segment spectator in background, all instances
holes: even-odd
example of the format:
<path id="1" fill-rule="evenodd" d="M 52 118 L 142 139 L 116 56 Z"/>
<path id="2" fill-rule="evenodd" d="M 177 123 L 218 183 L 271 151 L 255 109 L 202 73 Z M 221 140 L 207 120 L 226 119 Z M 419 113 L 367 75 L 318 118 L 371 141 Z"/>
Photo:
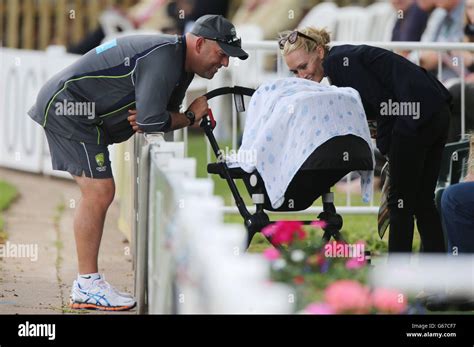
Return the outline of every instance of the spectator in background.
<path id="1" fill-rule="evenodd" d="M 392 0 L 391 2 L 393 7 L 397 10 L 397 19 L 394 27 L 392 31 L 392 41 L 419 41 L 426 27 L 429 15 L 429 12 L 422 10 L 414 0 Z"/>
<path id="2" fill-rule="evenodd" d="M 430 16 L 436 6 L 436 0 L 416 0 L 417 6 L 422 10 L 430 14 Z"/>
<path id="3" fill-rule="evenodd" d="M 474 52 L 463 51 L 465 52 L 453 52 L 457 56 L 461 56 L 464 58 L 465 72 L 464 70 L 466 84 L 465 85 L 465 128 L 466 132 L 474 130 Z M 457 83 L 448 88 L 453 97 L 454 106 L 448 137 L 448 142 L 454 142 L 460 140 L 461 134 L 461 83 Z M 464 31 L 465 35 L 464 42 L 474 42 L 474 0 L 466 0 Z"/>
<path id="4" fill-rule="evenodd" d="M 223 17 L 227 17 L 230 0 L 221 0 L 217 1 L 213 0 L 177 0 L 175 1 L 171 1 L 168 6 L 168 15 L 173 18 L 176 24 L 178 33 L 182 34 L 188 32 L 198 18 L 207 14 L 211 14 L 222 15 Z"/>
<path id="5" fill-rule="evenodd" d="M 278 37 L 278 33 L 296 27 L 306 13 L 308 9 L 320 2 L 320 0 L 308 0 L 304 1 L 298 0 L 244 0 L 242 4 L 232 18 L 232 21 L 237 27 L 245 25 L 255 25 L 261 29 L 264 40 L 274 40 Z M 276 70 L 276 55 L 265 55 L 264 67 L 266 71 Z"/>
<path id="6" fill-rule="evenodd" d="M 151 30 L 160 31 L 164 33 L 175 33 L 175 29 L 174 20 L 168 16 L 167 7 L 170 1 L 168 0 L 141 0 L 139 3 L 127 10 L 127 16 L 133 23 L 135 27 L 144 30 Z"/>
<path id="7" fill-rule="evenodd" d="M 321 1 L 317 0 L 309 0 L 305 1 L 297 0 L 245 0 L 231 20 L 235 25 L 252 24 L 259 26 L 262 30 L 264 39 L 268 39 L 273 40 L 277 37 L 279 32 L 296 27 L 303 16 L 308 7 L 312 7 Z"/>
<path id="8" fill-rule="evenodd" d="M 463 38 L 463 27 L 464 5 L 464 0 L 436 0 L 436 8 L 433 12 L 428 21 L 426 29 L 421 38 L 421 42 L 461 42 Z M 438 53 L 434 51 L 423 51 L 420 57 L 420 65 L 426 69 L 436 74 L 438 65 Z M 443 82 L 453 78 L 458 77 L 456 66 L 453 66 L 453 57 L 446 53 L 442 55 L 443 66 L 441 79 Z M 410 56 L 411 59 L 416 60 L 416 57 L 413 52 Z"/>

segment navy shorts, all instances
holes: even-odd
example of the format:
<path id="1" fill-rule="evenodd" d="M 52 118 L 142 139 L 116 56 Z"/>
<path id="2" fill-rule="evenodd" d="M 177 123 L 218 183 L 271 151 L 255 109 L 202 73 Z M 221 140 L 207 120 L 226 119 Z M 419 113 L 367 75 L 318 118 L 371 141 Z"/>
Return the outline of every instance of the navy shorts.
<path id="1" fill-rule="evenodd" d="M 100 145 L 80 142 L 66 138 L 45 128 L 45 131 L 49 147 L 52 161 L 53 170 L 66 171 L 75 176 L 83 176 L 83 174 L 88 177 L 101 179 L 113 177 L 111 167 L 108 148 L 105 144 Z"/>

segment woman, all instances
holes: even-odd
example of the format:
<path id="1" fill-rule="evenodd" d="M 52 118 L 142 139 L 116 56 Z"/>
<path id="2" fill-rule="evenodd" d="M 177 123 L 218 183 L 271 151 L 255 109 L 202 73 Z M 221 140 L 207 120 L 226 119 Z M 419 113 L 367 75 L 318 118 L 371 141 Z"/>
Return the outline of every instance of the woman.
<path id="1" fill-rule="evenodd" d="M 434 192 L 440 168 L 441 156 L 446 140 L 450 117 L 451 97 L 449 93 L 438 80 L 421 68 L 395 53 L 379 48 L 363 45 L 342 45 L 329 49 L 328 44 L 330 40 L 328 32 L 310 27 L 284 34 L 279 42 L 280 49 L 291 72 L 296 76 L 319 82 L 326 76 L 331 84 L 341 87 L 352 87 L 359 92 L 368 119 L 377 121 L 376 143 L 381 153 L 388 156 L 390 165 L 391 185 L 388 198 L 390 218 L 389 252 L 411 252 L 414 228 L 414 216 L 416 218 L 424 252 L 445 252 L 445 244 L 439 215 L 434 203 Z"/>

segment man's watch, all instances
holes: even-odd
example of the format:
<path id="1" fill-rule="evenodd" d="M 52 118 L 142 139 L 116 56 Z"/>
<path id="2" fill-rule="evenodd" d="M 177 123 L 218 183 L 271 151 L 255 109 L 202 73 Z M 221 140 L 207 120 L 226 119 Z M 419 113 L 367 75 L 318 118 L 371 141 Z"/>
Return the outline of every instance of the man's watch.
<path id="1" fill-rule="evenodd" d="M 193 112 L 189 110 L 185 112 L 185 115 L 186 117 L 190 122 L 189 126 L 192 126 L 195 122 L 195 116 L 194 112 Z"/>

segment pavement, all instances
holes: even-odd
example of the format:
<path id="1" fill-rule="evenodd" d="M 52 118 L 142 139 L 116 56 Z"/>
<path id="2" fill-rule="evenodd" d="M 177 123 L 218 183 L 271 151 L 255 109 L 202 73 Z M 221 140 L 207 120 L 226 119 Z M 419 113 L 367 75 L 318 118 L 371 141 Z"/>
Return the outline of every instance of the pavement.
<path id="1" fill-rule="evenodd" d="M 78 313 L 97 314 L 118 314 L 111 312 L 72 310 L 67 306 L 72 282 L 77 276 L 77 262 L 73 226 L 73 216 L 80 197 L 79 189 L 74 181 L 0 168 L 0 178 L 16 186 L 19 196 L 8 210 L 4 211 L 5 227 L 8 237 L 3 249 L 7 256 L 0 259 L 0 314 L 74 314 Z M 109 209 L 104 229 L 99 258 L 99 271 L 105 274 L 106 280 L 121 291 L 133 293 L 134 283 L 130 245 L 123 234 L 118 229 L 119 206 L 116 200 Z M 135 314 L 135 310 L 120 313 Z"/>

